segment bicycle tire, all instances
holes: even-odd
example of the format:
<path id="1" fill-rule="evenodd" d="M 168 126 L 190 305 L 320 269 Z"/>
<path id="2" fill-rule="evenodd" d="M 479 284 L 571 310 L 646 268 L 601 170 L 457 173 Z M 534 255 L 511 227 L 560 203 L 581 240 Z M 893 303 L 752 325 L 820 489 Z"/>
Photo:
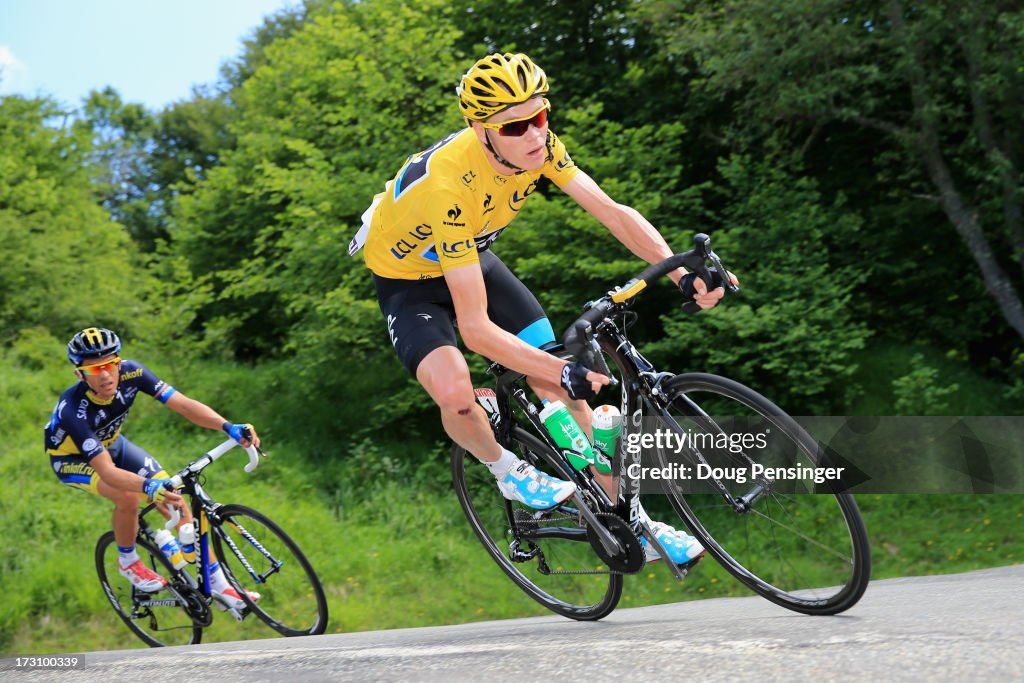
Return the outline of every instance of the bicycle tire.
<path id="1" fill-rule="evenodd" d="M 847 610 L 860 600 L 870 581 L 871 555 L 867 532 L 854 496 L 826 482 L 804 492 L 769 490 L 745 513 L 736 512 L 710 485 L 706 492 L 684 492 L 677 482 L 663 481 L 673 508 L 716 560 L 737 579 L 758 594 L 786 608 L 809 615 L 833 615 Z M 662 415 L 679 434 L 696 429 L 706 433 L 736 434 L 757 424 L 764 425 L 764 448 L 744 448 L 742 457 L 728 447 L 704 448 L 701 452 L 711 467 L 728 467 L 752 463 L 755 456 L 763 465 L 780 466 L 782 458 L 789 458 L 788 462 L 816 467 L 827 464 L 816 441 L 790 416 L 757 392 L 733 380 L 707 373 L 688 373 L 675 376 L 664 383 L 671 409 Z M 734 483 L 735 493 L 750 490 L 754 482 Z M 778 481 L 768 487 L 785 488 Z M 728 420 L 715 415 L 729 415 Z"/>
<path id="2" fill-rule="evenodd" d="M 327 602 L 324 591 L 316 572 L 297 544 L 273 521 L 265 515 L 244 505 L 228 504 L 218 508 L 210 520 L 215 552 L 226 575 L 250 610 L 269 626 L 283 636 L 320 635 L 326 629 L 328 618 Z M 253 602 L 244 588 L 251 588 L 260 593 L 260 598 Z"/>
<path id="3" fill-rule="evenodd" d="M 584 621 L 599 620 L 613 611 L 622 596 L 623 575 L 607 571 L 584 536 L 574 540 L 559 538 L 536 539 L 537 555 L 528 560 L 514 561 L 510 555 L 513 540 L 513 524 L 544 528 L 582 529 L 572 515 L 559 510 L 541 512 L 507 500 L 501 494 L 490 471 L 463 448 L 454 444 L 451 457 L 453 483 L 463 511 L 473 531 L 490 556 L 513 582 L 528 595 L 549 610 L 572 619 Z M 514 426 L 511 436 L 516 454 L 543 470 L 545 457 L 555 457 L 541 441 L 524 430 Z M 594 573 L 554 573 L 573 571 Z M 544 574 L 544 566 L 552 573 Z"/>
<path id="4" fill-rule="evenodd" d="M 117 572 L 118 550 L 113 531 L 108 531 L 99 538 L 95 551 L 95 562 L 100 585 L 115 611 L 133 633 L 149 646 L 156 647 L 197 644 L 201 642 L 203 628 L 197 626 L 185 607 L 161 604 L 153 607 L 145 604 L 139 612 L 133 597 L 135 593 L 129 582 Z M 147 539 L 140 535 L 136 542 L 136 548 L 142 562 L 166 578 L 173 575 L 173 568 L 160 551 Z M 166 588 L 154 595 L 159 600 L 169 600 L 171 595 Z M 109 581 L 108 569 L 112 570 L 115 579 L 113 583 Z M 182 636 L 178 638 L 171 638 L 172 634 Z"/>

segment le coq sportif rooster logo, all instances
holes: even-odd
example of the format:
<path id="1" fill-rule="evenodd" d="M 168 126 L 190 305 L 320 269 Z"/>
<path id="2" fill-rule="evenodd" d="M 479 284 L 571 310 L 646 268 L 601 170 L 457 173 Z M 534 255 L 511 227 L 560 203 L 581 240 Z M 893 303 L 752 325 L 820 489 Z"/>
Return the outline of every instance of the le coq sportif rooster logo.
<path id="1" fill-rule="evenodd" d="M 446 213 L 451 221 L 456 221 L 461 214 L 461 209 L 456 205 Z"/>

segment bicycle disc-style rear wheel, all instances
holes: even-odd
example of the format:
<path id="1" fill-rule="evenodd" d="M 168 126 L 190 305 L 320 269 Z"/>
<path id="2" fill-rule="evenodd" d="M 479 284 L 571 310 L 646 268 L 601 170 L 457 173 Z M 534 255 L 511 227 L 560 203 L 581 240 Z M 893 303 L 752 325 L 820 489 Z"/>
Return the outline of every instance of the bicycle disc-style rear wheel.
<path id="1" fill-rule="evenodd" d="M 215 551 L 228 578 L 251 611 L 272 628 L 284 636 L 318 635 L 324 632 L 328 617 L 327 604 L 323 588 L 312 566 L 297 545 L 277 524 L 261 513 L 244 505 L 230 504 L 218 508 L 215 519 L 210 518 Z M 246 590 L 260 593 L 258 600 L 251 600 Z"/>
<path id="2" fill-rule="evenodd" d="M 109 531 L 100 537 L 95 550 L 95 563 L 101 587 L 115 610 L 131 631 L 149 646 L 154 647 L 196 644 L 201 641 L 202 628 L 197 626 L 179 598 L 169 587 L 155 593 L 143 593 L 135 590 L 126 578 L 119 573 L 117 544 L 113 532 Z M 146 539 L 139 538 L 135 544 L 142 563 L 166 578 L 172 576 L 172 568 L 161 552 Z"/>
<path id="3" fill-rule="evenodd" d="M 539 511 L 503 498 L 489 469 L 461 447 L 454 445 L 452 452 L 453 482 L 462 508 L 474 532 L 489 554 L 511 580 L 538 603 L 559 614 L 577 620 L 596 620 L 608 615 L 622 597 L 623 575 L 610 572 L 593 550 L 579 521 L 579 515 L 568 506 L 550 511 Z M 544 471 L 542 454 L 548 449 L 541 441 L 516 427 L 513 431 L 514 452 Z"/>
<path id="4" fill-rule="evenodd" d="M 770 601 L 797 612 L 819 615 L 836 614 L 852 607 L 863 595 L 870 577 L 870 546 L 862 517 L 852 496 L 824 480 L 784 478 L 829 465 L 816 441 L 791 417 L 758 393 L 734 381 L 711 374 L 693 373 L 674 376 L 663 385 L 671 398 L 668 413 L 662 416 L 662 425 L 687 441 L 689 447 L 660 449 L 661 466 L 677 463 L 691 468 L 686 476 L 663 482 L 672 505 L 713 557 L 741 582 Z M 749 509 L 739 511 L 722 496 L 719 485 L 724 486 L 732 497 L 751 496 Z M 779 475 L 752 479 L 755 462 Z M 693 445 L 706 462 L 694 456 Z"/>

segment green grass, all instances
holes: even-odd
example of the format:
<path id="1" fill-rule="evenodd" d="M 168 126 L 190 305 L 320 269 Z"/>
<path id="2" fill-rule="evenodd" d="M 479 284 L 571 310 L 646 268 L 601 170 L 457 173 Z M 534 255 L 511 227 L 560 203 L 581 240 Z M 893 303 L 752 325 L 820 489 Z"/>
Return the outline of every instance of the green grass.
<path id="1" fill-rule="evenodd" d="M 348 632 L 511 618 L 547 613 L 508 581 L 471 534 L 447 479 L 447 451 L 436 439 L 349 445 L 341 441 L 321 444 L 315 453 L 300 447 L 299 427 L 275 423 L 274 392 L 265 390 L 260 372 L 225 364 L 185 366 L 176 385 L 237 419 L 248 419 L 260 426 L 271 456 L 252 474 L 243 473 L 244 455 L 237 450 L 209 469 L 205 488 L 220 502 L 238 502 L 254 507 L 278 522 L 306 552 L 325 585 L 331 615 L 328 632 Z M 8 352 L 0 382 L 0 414 L 4 414 L 4 439 L 0 441 L 0 473 L 6 494 L 0 498 L 0 544 L 6 549 L 0 567 L 4 598 L 0 614 L 0 654 L 36 654 L 141 647 L 112 611 L 100 590 L 93 564 L 94 542 L 109 527 L 111 507 L 106 501 L 59 485 L 42 450 L 41 432 L 57 396 L 72 380 L 65 364 L 28 357 L 17 349 Z M 1024 499 L 1015 495 L 938 496 L 871 495 L 858 497 L 872 539 L 875 578 L 955 572 L 1024 562 Z M 140 400 L 126 428 L 127 435 L 160 459 L 167 469 L 177 469 L 217 442 L 220 436 L 193 427 L 152 401 Z M 709 559 L 679 584 L 659 565 L 627 578 L 621 607 L 750 593 Z M 276 634 L 252 618 L 240 625 L 218 613 L 203 642 L 271 637 Z M 988 395 L 987 380 L 955 378 L 965 390 Z"/>
<path id="2" fill-rule="evenodd" d="M 853 361 L 859 366 L 852 380 L 863 388 L 863 393 L 854 401 L 848 414 L 853 415 L 888 416 L 898 414 L 893 381 L 912 373 L 914 356 L 920 354 L 925 365 L 935 371 L 934 379 L 930 384 L 941 390 L 956 385 L 956 389 L 942 399 L 945 406 L 942 411 L 920 412 L 915 414 L 978 416 L 1022 415 L 1021 402 L 1007 396 L 1007 386 L 970 370 L 955 359 L 927 346 L 909 346 L 904 343 L 890 339 L 878 338 L 871 341 L 868 347 L 854 354 Z"/>

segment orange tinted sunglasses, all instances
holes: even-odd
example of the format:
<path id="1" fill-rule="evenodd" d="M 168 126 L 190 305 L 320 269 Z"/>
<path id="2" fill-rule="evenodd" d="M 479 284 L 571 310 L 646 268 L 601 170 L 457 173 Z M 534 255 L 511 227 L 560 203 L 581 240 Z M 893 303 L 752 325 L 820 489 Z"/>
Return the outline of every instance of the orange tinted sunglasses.
<path id="1" fill-rule="evenodd" d="M 118 371 L 122 362 L 120 358 L 118 358 L 102 364 L 81 366 L 77 368 L 83 375 L 99 375 L 105 371 L 114 372 Z"/>
<path id="2" fill-rule="evenodd" d="M 547 99 L 543 99 L 541 108 L 528 116 L 512 120 L 499 123 L 481 122 L 482 126 L 489 129 L 496 130 L 500 136 L 507 137 L 521 137 L 528 131 L 530 126 L 541 128 L 547 123 L 548 113 L 550 109 L 550 104 Z"/>

